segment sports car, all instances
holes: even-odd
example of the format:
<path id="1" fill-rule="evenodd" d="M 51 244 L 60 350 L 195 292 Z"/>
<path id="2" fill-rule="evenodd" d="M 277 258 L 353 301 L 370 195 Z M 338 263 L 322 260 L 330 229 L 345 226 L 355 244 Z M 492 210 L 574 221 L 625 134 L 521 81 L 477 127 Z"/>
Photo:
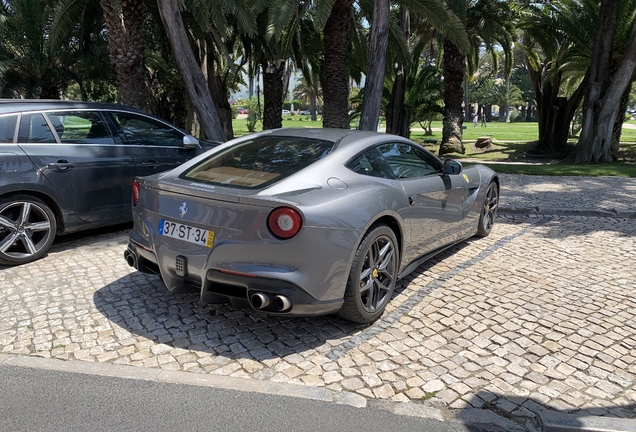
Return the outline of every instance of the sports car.
<path id="1" fill-rule="evenodd" d="M 369 323 L 380 317 L 392 296 L 397 280 L 411 272 L 423 261 L 471 236 L 485 236 L 490 233 L 496 216 L 499 199 L 499 178 L 493 170 L 480 165 L 464 168 L 457 160 L 440 159 L 419 145 L 407 139 L 387 134 L 350 130 L 309 128 L 271 130 L 229 141 L 168 172 L 137 178 L 133 186 L 133 211 L 134 227 L 124 256 L 128 263 L 140 271 L 159 274 L 170 292 L 197 291 L 203 304 L 230 300 L 235 307 L 252 309 L 275 315 L 308 316 L 336 313 L 345 319 L 359 323 Z"/>

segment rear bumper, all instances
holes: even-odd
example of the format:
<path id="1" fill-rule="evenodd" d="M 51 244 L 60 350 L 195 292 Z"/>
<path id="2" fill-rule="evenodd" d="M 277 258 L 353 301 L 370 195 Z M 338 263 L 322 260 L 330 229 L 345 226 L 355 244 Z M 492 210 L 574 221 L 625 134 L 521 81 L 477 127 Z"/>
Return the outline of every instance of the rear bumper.
<path id="1" fill-rule="evenodd" d="M 200 291 L 201 303 L 216 303 L 222 300 L 228 300 L 239 307 L 257 310 L 273 315 L 298 316 L 314 316 L 330 314 L 338 311 L 343 306 L 343 299 L 321 301 L 317 300 L 304 289 L 293 283 L 285 280 L 254 275 L 232 271 L 213 269 L 208 269 L 202 277 L 181 272 L 171 269 L 161 271 L 157 258 L 153 251 L 131 240 L 123 256 L 130 265 L 142 272 L 161 275 L 166 285 L 171 292 L 190 292 L 194 290 Z M 256 307 L 254 301 L 254 294 L 261 294 L 266 300 L 265 305 L 261 304 Z M 287 308 L 280 308 L 280 297 L 290 300 L 291 305 Z M 175 268 L 187 267 L 187 261 L 185 261 Z M 180 259 L 187 260 L 186 257 Z"/>

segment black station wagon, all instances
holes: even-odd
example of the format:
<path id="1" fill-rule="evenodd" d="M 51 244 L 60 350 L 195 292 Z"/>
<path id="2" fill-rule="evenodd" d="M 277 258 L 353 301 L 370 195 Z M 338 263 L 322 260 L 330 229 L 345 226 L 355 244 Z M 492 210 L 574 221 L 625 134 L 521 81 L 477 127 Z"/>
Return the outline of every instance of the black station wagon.
<path id="1" fill-rule="evenodd" d="M 0 100 L 0 264 L 11 265 L 23 264 L 40 258 L 45 255 L 56 235 L 131 221 L 131 192 L 134 178 L 171 169 L 218 144 L 200 140 L 164 121 L 145 113 L 122 105 L 66 101 L 22 100 Z"/>

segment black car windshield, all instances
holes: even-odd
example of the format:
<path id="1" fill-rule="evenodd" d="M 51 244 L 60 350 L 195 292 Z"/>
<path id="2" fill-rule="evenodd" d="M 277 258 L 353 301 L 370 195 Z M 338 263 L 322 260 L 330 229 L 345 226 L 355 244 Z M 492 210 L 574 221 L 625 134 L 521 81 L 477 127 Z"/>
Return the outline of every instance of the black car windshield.
<path id="1" fill-rule="evenodd" d="M 262 136 L 233 145 L 229 148 L 209 157 L 182 174 L 180 178 L 218 185 L 244 189 L 257 189 L 266 187 L 295 173 L 310 165 L 328 154 L 334 146 L 334 142 L 316 139 L 292 137 Z"/>

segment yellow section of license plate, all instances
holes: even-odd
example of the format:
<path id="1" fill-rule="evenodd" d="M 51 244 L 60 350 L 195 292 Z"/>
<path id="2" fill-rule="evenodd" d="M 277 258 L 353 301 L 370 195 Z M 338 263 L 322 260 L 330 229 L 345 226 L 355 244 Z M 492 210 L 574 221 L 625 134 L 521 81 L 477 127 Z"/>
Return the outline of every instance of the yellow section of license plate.
<path id="1" fill-rule="evenodd" d="M 208 234 L 206 242 L 206 247 L 210 248 L 213 246 L 215 233 L 213 232 L 215 231 L 208 231 Z"/>

